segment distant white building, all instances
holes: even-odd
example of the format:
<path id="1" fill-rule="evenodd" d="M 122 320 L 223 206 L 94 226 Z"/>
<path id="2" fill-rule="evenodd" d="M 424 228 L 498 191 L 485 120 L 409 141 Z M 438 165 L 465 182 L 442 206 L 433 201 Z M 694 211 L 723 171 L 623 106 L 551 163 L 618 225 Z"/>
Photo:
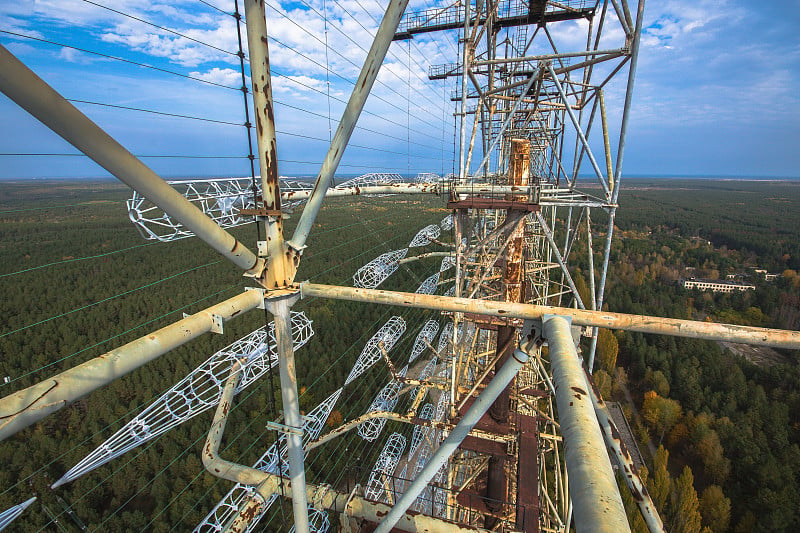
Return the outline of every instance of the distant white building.
<path id="1" fill-rule="evenodd" d="M 755 285 L 729 282 L 725 281 L 691 278 L 680 281 L 682 285 L 685 289 L 711 290 L 713 292 L 731 293 L 737 291 L 755 290 Z"/>
<path id="2" fill-rule="evenodd" d="M 754 272 L 763 276 L 766 281 L 773 281 L 777 279 L 783 275 L 779 273 L 770 274 L 766 269 L 754 268 Z"/>

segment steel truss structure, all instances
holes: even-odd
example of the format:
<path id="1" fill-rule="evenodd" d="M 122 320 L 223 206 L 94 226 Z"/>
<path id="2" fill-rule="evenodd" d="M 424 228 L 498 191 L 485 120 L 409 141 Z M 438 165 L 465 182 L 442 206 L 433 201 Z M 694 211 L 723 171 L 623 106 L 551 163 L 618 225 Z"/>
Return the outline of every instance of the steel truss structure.
<path id="1" fill-rule="evenodd" d="M 625 481 L 639 496 L 639 507 L 652 532 L 664 529 L 654 508 L 590 383 L 598 327 L 799 348 L 800 333 L 613 313 L 602 311 L 645 0 L 632 9 L 627 0 L 496 0 L 458 2 L 404 15 L 407 0 L 390 1 L 314 185 L 279 180 L 276 157 L 267 28 L 263 2 L 244 0 L 255 112 L 260 180 L 233 179 L 166 183 L 0 46 L 0 90 L 135 191 L 128 205 L 130 217 L 146 239 L 169 240 L 195 235 L 244 271 L 254 288 L 42 382 L 0 399 L 0 438 L 5 438 L 198 335 L 221 331 L 225 321 L 260 307 L 275 317 L 271 330 L 258 330 L 215 355 L 179 383 L 58 482 L 64 483 L 212 406 L 217 410 L 201 456 L 208 472 L 236 484 L 198 527 L 197 531 L 252 530 L 277 497 L 291 499 L 295 532 L 327 531 L 333 512 L 348 526 L 377 524 L 375 531 L 570 531 L 625 531 L 629 529 L 610 461 L 631 474 Z M 458 174 L 443 180 L 427 173 L 406 184 L 398 175 L 375 173 L 333 187 L 333 177 L 391 42 L 440 31 L 458 32 L 459 55 L 452 64 L 430 67 L 430 80 L 455 79 L 458 87 L 451 95 L 460 121 Z M 309 234 L 325 197 L 380 194 L 435 194 L 445 197 L 447 214 L 438 225 L 423 227 L 406 247 L 377 257 L 354 274 L 355 288 L 295 282 Z M 294 354 L 313 334 L 309 320 L 290 311 L 300 297 L 320 297 L 438 311 L 417 333 L 407 366 L 396 372 L 394 347 L 407 330 L 403 316 L 393 316 L 369 339 L 341 387 L 304 418 L 300 413 Z M 273 365 L 279 367 L 283 415 L 279 437 L 253 467 L 232 463 L 219 456 L 219 446 L 234 396 Z M 305 483 L 305 454 L 353 429 L 383 451 L 356 491 Z M 323 427 L 343 391 L 382 359 L 391 376 L 364 414 L 322 434 Z M 413 292 L 374 290 L 404 263 L 442 257 L 441 265 Z M 255 253 L 224 229 L 254 219 L 264 226 L 266 236 Z M 615 80 L 624 86 L 618 128 L 610 126 L 603 92 Z M 589 292 L 586 302 L 577 289 L 569 264 L 579 253 L 587 256 Z M 301 216 L 291 238 L 283 233 L 283 218 L 294 202 L 304 202 Z M 583 32 L 582 47 L 566 50 L 558 38 L 563 27 Z M 409 250 L 433 243 L 448 250 L 408 256 Z M 409 430 L 381 437 L 389 419 Z M 22 512 L 31 500 L 0 515 L 5 522 Z M 588 353 L 579 354 L 575 336 L 589 336 Z M 441 274 L 455 266 L 453 279 L 442 281 Z M 442 296 L 435 294 L 443 283 L 453 283 Z M 620 41 L 600 50 L 616 35 Z M 402 401 L 407 411 L 393 412 Z"/>

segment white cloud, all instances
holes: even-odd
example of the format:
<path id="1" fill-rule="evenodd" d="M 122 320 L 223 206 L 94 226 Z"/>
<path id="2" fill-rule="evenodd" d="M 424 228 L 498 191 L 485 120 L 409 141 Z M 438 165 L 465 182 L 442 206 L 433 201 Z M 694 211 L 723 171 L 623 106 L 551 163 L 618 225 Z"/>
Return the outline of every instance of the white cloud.
<path id="1" fill-rule="evenodd" d="M 190 73 L 191 76 L 197 78 L 214 83 L 235 87 L 241 86 L 241 71 L 228 68 L 221 68 L 216 67 L 204 72 L 195 71 Z"/>

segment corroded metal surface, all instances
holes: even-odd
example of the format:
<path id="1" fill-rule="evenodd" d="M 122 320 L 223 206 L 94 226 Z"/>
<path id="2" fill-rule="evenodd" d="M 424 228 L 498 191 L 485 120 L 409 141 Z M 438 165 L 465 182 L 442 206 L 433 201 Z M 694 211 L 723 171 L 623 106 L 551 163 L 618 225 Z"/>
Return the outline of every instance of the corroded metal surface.
<path id="1" fill-rule="evenodd" d="M 431 295 L 324 285 L 306 282 L 301 284 L 302 296 L 313 296 L 432 309 L 526 319 L 540 319 L 547 314 L 555 314 L 571 318 L 574 325 L 599 327 L 665 335 L 713 340 L 722 340 L 800 350 L 800 331 L 793 331 L 657 317 L 600 311 L 584 310 L 562 307 L 509 303 Z"/>

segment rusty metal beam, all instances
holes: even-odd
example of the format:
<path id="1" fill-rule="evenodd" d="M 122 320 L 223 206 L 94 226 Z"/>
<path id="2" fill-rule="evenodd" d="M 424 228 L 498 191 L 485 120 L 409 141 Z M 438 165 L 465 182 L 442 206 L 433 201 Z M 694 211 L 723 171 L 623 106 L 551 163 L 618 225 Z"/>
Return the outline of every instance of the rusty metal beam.
<path id="1" fill-rule="evenodd" d="M 650 533 L 665 533 L 666 530 L 647 488 L 639 475 L 628 450 L 613 419 L 608 410 L 605 403 L 590 376 L 585 372 L 585 376 L 587 386 L 606 446 L 611 451 L 623 478 L 637 504 Z"/>
<path id="2" fill-rule="evenodd" d="M 287 243 L 295 255 L 301 254 L 314 222 L 334 176 L 365 103 L 377 76 L 409 0 L 390 0 L 359 76 L 317 177 L 312 194 L 299 221 L 291 240 Z"/>
<path id="3" fill-rule="evenodd" d="M 246 275 L 258 277 L 264 269 L 264 262 L 229 233 L 221 228 L 198 208 L 165 182 L 148 167 L 22 63 L 0 44 L 0 91 L 115 177 L 143 195 L 172 217 L 177 220 L 215 250 L 244 270 Z"/>
<path id="4" fill-rule="evenodd" d="M 374 523 L 380 522 L 393 508 L 381 503 L 372 502 L 350 494 L 336 491 L 327 485 L 306 484 L 305 482 L 295 483 L 285 478 L 243 465 L 230 462 L 221 458 L 218 452 L 240 375 L 238 362 L 232 369 L 224 389 L 202 452 L 202 458 L 205 468 L 214 476 L 254 487 L 259 496 L 248 501 L 239 511 L 237 516 L 227 529 L 229 531 L 245 531 L 251 519 L 259 514 L 260 507 L 280 490 L 288 497 L 293 497 L 302 491 L 302 500 L 310 502 L 317 508 L 323 508 Z M 415 513 L 404 513 L 395 527 L 399 530 L 413 532 L 448 533 L 488 533 L 486 530 L 472 527 L 464 528 L 455 523 Z"/>
<path id="5" fill-rule="evenodd" d="M 248 291 L 201 311 L 61 373 L 51 378 L 0 399 L 0 441 L 10 436 L 74 401 L 108 384 L 173 349 L 210 331 L 221 332 L 222 323 L 257 307 L 263 304 L 263 290 Z"/>
<path id="6" fill-rule="evenodd" d="M 630 531 L 625 511 L 588 391 L 582 365 L 578 359 L 575 342 L 572 336 L 569 320 L 561 316 L 548 315 L 542 318 L 542 333 L 549 346 L 555 395 L 564 447 L 565 462 L 569 478 L 569 493 L 575 519 L 576 532 L 624 533 Z"/>
<path id="7" fill-rule="evenodd" d="M 380 290 L 334 286 L 304 282 L 299 285 L 303 297 L 323 297 L 337 299 L 457 312 L 474 313 L 494 316 L 537 320 L 548 314 L 556 314 L 571 318 L 574 325 L 599 327 L 645 333 L 711 340 L 724 340 L 732 342 L 800 350 L 800 331 L 793 331 L 677 319 L 618 313 L 516 303 L 502 302 Z"/>
<path id="8" fill-rule="evenodd" d="M 278 168 L 277 143 L 274 116 L 267 30 L 264 1 L 246 0 L 244 2 L 253 100 L 260 173 L 262 185 L 262 205 L 255 207 L 262 208 L 267 215 L 263 217 L 266 231 L 266 254 L 269 260 L 261 283 L 269 289 L 284 288 L 293 281 L 299 256 L 290 261 L 285 253 L 285 247 L 283 231 L 283 218 L 281 212 L 281 195 Z"/>
<path id="9" fill-rule="evenodd" d="M 502 392 L 528 360 L 528 354 L 518 348 L 488 384 L 452 431 L 437 449 L 433 455 L 415 479 L 381 522 L 374 533 L 389 533 L 403 517 L 408 509 L 415 501 L 420 494 L 483 416 L 498 396 Z"/>

